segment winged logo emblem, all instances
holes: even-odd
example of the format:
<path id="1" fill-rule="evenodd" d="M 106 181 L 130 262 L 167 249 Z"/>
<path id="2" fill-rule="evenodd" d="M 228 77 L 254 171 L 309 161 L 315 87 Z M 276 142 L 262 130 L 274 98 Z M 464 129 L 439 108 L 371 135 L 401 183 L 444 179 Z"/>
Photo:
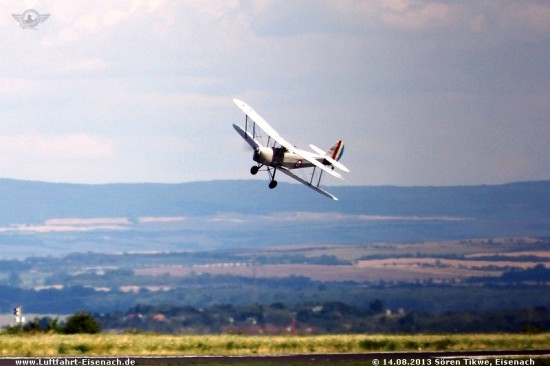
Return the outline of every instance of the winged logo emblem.
<path id="1" fill-rule="evenodd" d="M 11 14 L 14 18 L 19 24 L 21 28 L 26 29 L 32 29 L 36 30 L 36 26 L 41 23 L 45 21 L 51 14 L 44 14 L 42 15 L 37 11 L 33 9 L 27 9 L 21 14 Z"/>

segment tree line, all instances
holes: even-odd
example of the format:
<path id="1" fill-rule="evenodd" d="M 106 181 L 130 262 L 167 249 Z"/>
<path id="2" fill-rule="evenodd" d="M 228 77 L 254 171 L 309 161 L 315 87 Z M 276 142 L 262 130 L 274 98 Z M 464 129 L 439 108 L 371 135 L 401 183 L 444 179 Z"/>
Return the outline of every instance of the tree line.
<path id="1" fill-rule="evenodd" d="M 409 312 L 387 309 L 381 300 L 376 299 L 366 307 L 359 307 L 335 301 L 322 303 L 307 303 L 291 306 L 278 302 L 266 305 L 256 303 L 245 306 L 217 305 L 204 308 L 197 308 L 190 306 L 156 306 L 138 305 L 123 313 L 115 312 L 95 315 L 102 329 L 113 331 L 206 334 L 236 333 L 241 334 L 328 334 L 351 333 L 460 333 L 482 332 L 535 333 L 550 331 L 550 310 L 544 306 L 518 310 L 478 311 L 454 311 L 436 315 L 419 312 Z"/>
<path id="2" fill-rule="evenodd" d="M 50 318 L 52 317 L 36 317 L 28 322 L 12 325 L 5 327 L 5 331 L 10 334 L 23 333 L 48 333 L 71 334 L 76 334 L 83 333 L 92 334 L 99 333 L 101 330 L 100 324 L 92 314 L 86 311 L 80 311 L 68 317 L 65 321 L 60 321 L 58 317 Z"/>
<path id="3" fill-rule="evenodd" d="M 132 284 L 136 290 L 127 291 L 116 285 L 107 291 L 89 286 L 69 284 L 62 288 L 32 289 L 0 285 L 0 308 L 7 312 L 16 304 L 22 304 L 28 313 L 49 314 L 71 314 L 82 309 L 92 312 L 110 312 L 116 309 L 128 309 L 138 304 L 170 304 L 176 306 L 188 305 L 197 308 L 206 308 L 219 304 L 231 304 L 235 306 L 246 306 L 251 303 L 269 304 L 280 302 L 293 306 L 305 301 L 324 303 L 336 300 L 361 308 L 368 307 L 371 301 L 378 298 L 390 309 L 403 309 L 407 312 L 424 312 L 430 314 L 438 314 L 449 311 L 468 311 L 475 310 L 494 311 L 504 309 L 519 309 L 550 304 L 550 294 L 548 287 L 550 270 L 541 267 L 505 272 L 501 277 L 480 279 L 472 289 L 472 283 L 440 284 L 428 281 L 420 283 L 403 283 L 387 281 L 366 284 L 351 281 L 341 282 L 323 282 L 304 277 L 292 276 L 281 278 L 256 278 L 227 275 L 193 274 L 189 276 L 175 279 L 168 277 L 167 281 L 177 281 L 165 285 L 161 276 L 155 286 L 167 286 L 160 291 L 138 282 L 142 278 L 120 270 L 106 273 L 103 277 L 115 277 L 122 284 Z"/>

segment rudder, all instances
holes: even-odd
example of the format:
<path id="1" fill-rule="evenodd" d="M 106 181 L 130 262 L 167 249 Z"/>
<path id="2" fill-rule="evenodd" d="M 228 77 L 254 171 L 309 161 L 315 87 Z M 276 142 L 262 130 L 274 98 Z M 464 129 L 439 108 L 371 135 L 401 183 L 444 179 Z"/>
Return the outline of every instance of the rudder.
<path id="1" fill-rule="evenodd" d="M 343 140 L 337 140 L 333 145 L 327 152 L 326 155 L 334 160 L 339 161 L 342 156 L 344 152 L 344 144 Z"/>

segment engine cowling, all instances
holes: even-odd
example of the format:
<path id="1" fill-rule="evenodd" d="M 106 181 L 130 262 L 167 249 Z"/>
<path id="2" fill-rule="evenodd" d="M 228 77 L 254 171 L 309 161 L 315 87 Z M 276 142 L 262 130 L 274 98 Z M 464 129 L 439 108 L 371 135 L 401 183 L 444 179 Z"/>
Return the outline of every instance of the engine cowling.
<path id="1" fill-rule="evenodd" d="M 266 165 L 270 165 L 273 161 L 273 159 L 274 153 L 272 148 L 260 147 L 259 147 L 254 150 L 253 160 L 261 164 Z"/>

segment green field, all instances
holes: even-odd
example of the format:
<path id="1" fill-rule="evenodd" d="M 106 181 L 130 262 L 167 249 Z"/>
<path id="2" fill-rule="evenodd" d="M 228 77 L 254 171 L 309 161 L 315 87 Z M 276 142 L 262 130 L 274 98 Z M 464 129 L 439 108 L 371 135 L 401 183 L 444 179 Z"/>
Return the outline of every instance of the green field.
<path id="1" fill-rule="evenodd" d="M 257 355 L 280 354 L 343 353 L 364 353 L 382 351 L 386 352 L 397 351 L 455 351 L 478 350 L 537 350 L 550 348 L 550 333 L 533 335 L 521 334 L 471 334 L 449 335 L 334 335 L 312 336 L 257 336 L 235 335 L 170 335 L 148 334 L 113 334 L 79 335 L 40 334 L 30 335 L 17 335 L 2 333 L 0 337 L 0 357 L 19 356 L 42 356 L 46 357 L 67 356 L 153 356 L 196 355 Z"/>

